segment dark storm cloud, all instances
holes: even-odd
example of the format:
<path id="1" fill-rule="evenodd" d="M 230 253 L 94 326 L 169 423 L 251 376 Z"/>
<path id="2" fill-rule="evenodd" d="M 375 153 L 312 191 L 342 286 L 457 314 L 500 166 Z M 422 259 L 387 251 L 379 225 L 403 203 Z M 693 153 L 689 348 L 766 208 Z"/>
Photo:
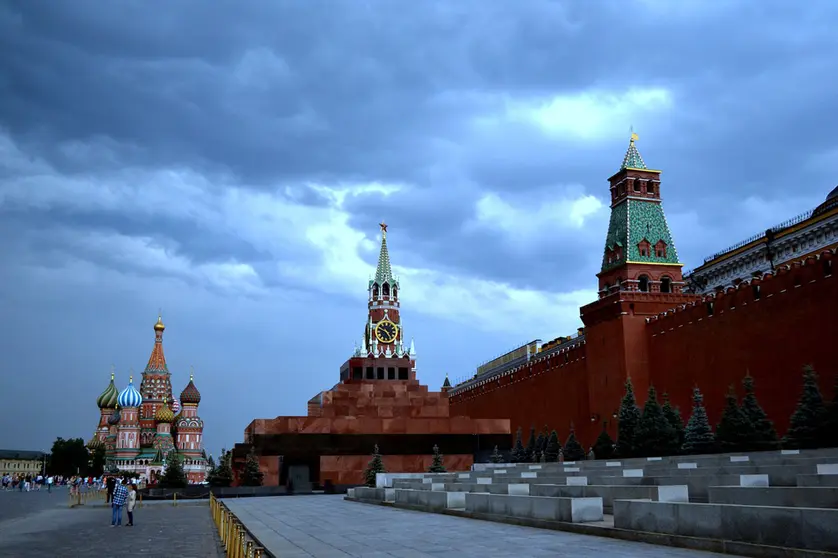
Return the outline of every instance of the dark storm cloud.
<path id="1" fill-rule="evenodd" d="M 668 208 L 701 212 L 708 224 L 721 226 L 735 215 L 730 193 L 771 197 L 794 181 L 796 193 L 810 195 L 827 190 L 832 178 L 813 172 L 801 179 L 798 169 L 812 156 L 837 144 L 822 116 L 838 113 L 838 83 L 829 65 L 838 53 L 830 25 L 838 12 L 834 3 L 732 2 L 721 6 L 685 2 L 680 9 L 663 2 L 640 2 L 629 5 L 529 1 L 513 8 L 499 2 L 418 3 L 322 2 L 217 2 L 209 10 L 204 2 L 186 1 L 160 12 L 139 1 L 118 4 L 13 2 L 0 9 L 0 120 L 29 154 L 43 156 L 61 173 L 85 173 L 124 166 L 186 166 L 211 176 L 234 172 L 245 185 L 272 188 L 295 181 L 385 181 L 413 183 L 410 193 L 374 200 L 368 195 L 348 202 L 356 227 L 386 217 L 411 233 L 413 257 L 483 276 L 545 286 L 542 278 L 564 276 L 560 269 L 575 257 L 589 259 L 605 233 L 572 244 L 544 236 L 533 247 L 539 256 L 502 243 L 492 231 L 462 233 L 462 224 L 473 216 L 475 201 L 488 190 L 504 193 L 541 192 L 566 184 L 584 184 L 590 194 L 606 198 L 605 179 L 617 168 L 625 142 L 593 143 L 545 136 L 531 126 L 507 123 L 499 136 L 474 131 L 471 118 L 501 111 L 492 93 L 534 99 L 595 88 L 619 92 L 632 87 L 660 87 L 672 90 L 676 105 L 664 121 L 646 123 L 642 148 L 651 167 L 664 167 Z M 186 226 L 160 227 L 198 261 L 218 242 L 219 254 L 228 251 L 221 239 L 193 234 Z M 106 144 L 110 158 L 85 158 L 65 147 L 65 142 Z M 314 190 L 296 187 L 288 196 L 306 205 L 326 203 Z M 228 248 L 244 260 L 261 258 L 235 240 Z"/>

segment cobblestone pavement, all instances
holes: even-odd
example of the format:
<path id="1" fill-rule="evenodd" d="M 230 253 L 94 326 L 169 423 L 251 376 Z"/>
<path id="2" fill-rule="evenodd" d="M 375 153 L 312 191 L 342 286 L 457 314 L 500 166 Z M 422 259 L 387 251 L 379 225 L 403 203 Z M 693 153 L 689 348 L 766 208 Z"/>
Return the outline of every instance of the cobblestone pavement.
<path id="1" fill-rule="evenodd" d="M 540 558 L 563 556 L 578 558 L 627 558 L 632 557 L 655 558 L 710 558 L 721 555 L 705 552 L 679 549 L 556 531 L 538 529 L 436 514 L 411 511 L 344 501 L 342 496 L 285 496 L 223 500 L 226 504 L 271 553 L 281 558 L 393 557 L 402 558 Z"/>
<path id="2" fill-rule="evenodd" d="M 65 489 L 57 499 L 49 499 L 46 493 L 0 494 L 0 557 L 53 558 L 99 558 L 103 556 L 124 557 L 138 556 L 159 557 L 219 558 L 223 556 L 206 502 L 185 504 L 176 506 L 161 502 L 135 509 L 135 527 L 111 527 L 111 509 L 99 501 L 71 509 L 68 506 L 68 495 Z M 123 524 L 128 517 L 123 512 Z"/>

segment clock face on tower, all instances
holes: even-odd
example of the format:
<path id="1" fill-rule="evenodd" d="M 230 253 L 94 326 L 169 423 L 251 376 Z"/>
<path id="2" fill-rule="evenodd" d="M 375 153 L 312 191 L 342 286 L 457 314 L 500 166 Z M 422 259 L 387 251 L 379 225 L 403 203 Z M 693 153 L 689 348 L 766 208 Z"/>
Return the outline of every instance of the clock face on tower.
<path id="1" fill-rule="evenodd" d="M 379 342 L 386 344 L 392 343 L 396 339 L 398 331 L 398 326 L 394 323 L 388 320 L 383 320 L 376 325 L 375 334 Z"/>

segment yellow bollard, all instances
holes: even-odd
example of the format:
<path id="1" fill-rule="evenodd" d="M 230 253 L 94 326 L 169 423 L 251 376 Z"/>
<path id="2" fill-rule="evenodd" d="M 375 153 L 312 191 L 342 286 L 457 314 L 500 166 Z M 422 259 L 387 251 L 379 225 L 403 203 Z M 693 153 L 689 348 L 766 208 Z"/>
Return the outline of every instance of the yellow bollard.
<path id="1" fill-rule="evenodd" d="M 138 506 L 141 507 L 142 507 L 142 493 L 140 493 L 139 496 L 139 502 Z"/>
<path id="2" fill-rule="evenodd" d="M 263 549 L 260 547 L 256 547 L 254 550 L 254 555 L 253 553 L 254 558 L 262 558 L 263 554 Z"/>
<path id="3" fill-rule="evenodd" d="M 219 524 L 218 528 L 219 534 L 222 544 L 224 544 L 225 539 L 224 534 L 225 536 L 226 522 L 226 514 L 225 510 L 221 510 Z"/>
<path id="4" fill-rule="evenodd" d="M 243 525 L 241 525 L 240 536 L 239 541 L 237 545 L 237 553 L 236 558 L 243 558 L 244 554 L 246 535 Z"/>
<path id="5" fill-rule="evenodd" d="M 173 506 L 177 506 L 177 496 L 176 492 L 173 492 Z"/>
<path id="6" fill-rule="evenodd" d="M 241 530 L 240 526 L 237 521 L 234 525 L 234 529 L 233 536 L 231 542 L 231 549 L 230 556 L 233 558 L 238 558 L 238 552 L 240 537 Z"/>
<path id="7" fill-rule="evenodd" d="M 247 541 L 246 548 L 246 552 L 245 557 L 250 558 L 253 556 L 253 541 Z"/>

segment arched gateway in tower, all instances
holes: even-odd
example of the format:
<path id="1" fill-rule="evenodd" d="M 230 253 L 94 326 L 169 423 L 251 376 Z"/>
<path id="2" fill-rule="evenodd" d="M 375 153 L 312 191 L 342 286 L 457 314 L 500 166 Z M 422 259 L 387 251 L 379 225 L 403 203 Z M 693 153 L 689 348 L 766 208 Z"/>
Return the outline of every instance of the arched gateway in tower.
<path id="1" fill-rule="evenodd" d="M 233 452 L 234 472 L 237 476 L 250 451 L 257 453 L 265 485 L 280 485 L 292 480 L 297 491 L 309 484 L 357 485 L 363 483 L 363 472 L 369 461 L 375 445 L 379 446 L 387 470 L 394 472 L 423 472 L 431 465 L 433 446 L 438 445 L 445 458 L 446 468 L 457 470 L 467 470 L 477 457 L 485 459 L 496 445 L 502 450 L 511 446 L 509 419 L 475 419 L 451 416 L 448 397 L 449 383 L 447 379 L 440 392 L 431 392 L 417 380 L 415 343 L 406 337 L 401 314 L 401 286 L 392 271 L 387 240 L 387 224 L 380 223 L 381 245 L 375 274 L 368 284 L 367 314 L 360 342 L 346 362 L 340 368 L 339 383 L 308 400 L 306 417 L 281 416 L 271 419 L 256 419 L 245 429 L 245 443 L 235 445 Z"/>

